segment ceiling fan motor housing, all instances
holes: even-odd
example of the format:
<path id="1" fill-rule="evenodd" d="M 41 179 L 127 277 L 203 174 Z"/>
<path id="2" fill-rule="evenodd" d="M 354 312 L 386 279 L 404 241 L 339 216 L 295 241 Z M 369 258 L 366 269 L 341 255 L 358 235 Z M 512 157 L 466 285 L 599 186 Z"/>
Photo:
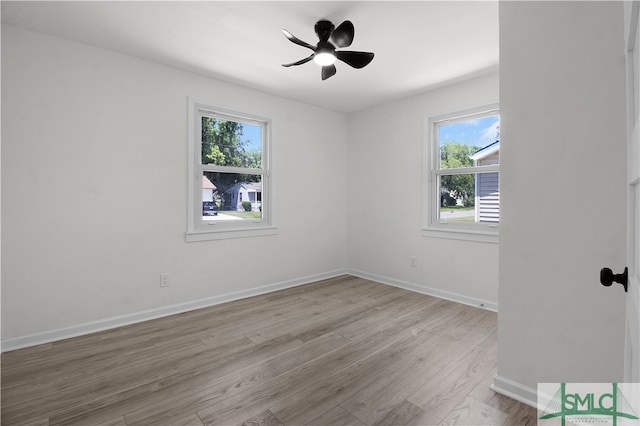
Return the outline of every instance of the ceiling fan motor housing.
<path id="1" fill-rule="evenodd" d="M 335 28 L 335 27 L 330 21 L 326 20 L 319 20 L 315 25 L 314 29 L 321 43 L 322 42 L 327 42 L 329 39 Z"/>

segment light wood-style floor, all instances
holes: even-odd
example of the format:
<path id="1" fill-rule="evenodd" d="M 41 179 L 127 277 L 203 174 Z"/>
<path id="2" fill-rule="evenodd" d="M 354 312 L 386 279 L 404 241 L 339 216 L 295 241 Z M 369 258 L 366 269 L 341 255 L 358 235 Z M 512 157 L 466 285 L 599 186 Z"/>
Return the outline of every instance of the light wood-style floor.
<path id="1" fill-rule="evenodd" d="M 366 425 L 536 425 L 536 410 L 488 390 L 496 367 L 496 314 L 487 311 L 344 275 L 324 281 L 95 334 L 2 354 L 1 425 L 56 425 L 61 424 L 98 425 Z"/>

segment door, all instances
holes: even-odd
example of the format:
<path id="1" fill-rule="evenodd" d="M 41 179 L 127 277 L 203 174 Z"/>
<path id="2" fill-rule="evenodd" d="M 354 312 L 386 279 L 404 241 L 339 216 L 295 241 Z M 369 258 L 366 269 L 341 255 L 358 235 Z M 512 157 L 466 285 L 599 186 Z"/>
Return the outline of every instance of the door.
<path id="1" fill-rule="evenodd" d="M 627 78 L 627 116 L 628 120 L 627 161 L 628 221 L 627 226 L 627 263 L 629 270 L 629 276 L 626 313 L 625 357 L 624 381 L 628 383 L 633 382 L 640 382 L 640 293 L 639 289 L 640 275 L 640 128 L 640 33 L 638 29 L 638 23 L 640 4 L 637 0 L 632 2 L 624 2 L 625 21 L 625 35 Z"/>

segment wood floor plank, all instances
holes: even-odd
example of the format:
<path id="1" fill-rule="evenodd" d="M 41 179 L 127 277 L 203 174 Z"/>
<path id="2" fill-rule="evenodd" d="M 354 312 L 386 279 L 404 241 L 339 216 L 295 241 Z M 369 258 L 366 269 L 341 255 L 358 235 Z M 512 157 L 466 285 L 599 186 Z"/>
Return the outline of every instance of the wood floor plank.
<path id="1" fill-rule="evenodd" d="M 197 360 L 185 360 L 185 364 L 173 366 L 171 370 L 164 371 L 162 377 L 152 377 L 152 381 L 139 380 L 140 385 L 120 394 L 113 394 L 81 404 L 75 405 L 73 410 L 67 410 L 52 416 L 52 424 L 79 423 L 90 423 L 103 418 L 107 418 L 117 413 L 126 414 L 128 424 L 152 415 L 164 415 L 173 419 L 185 413 L 195 413 L 196 409 L 184 402 L 193 399 L 193 392 L 197 392 L 199 397 L 194 399 L 193 402 L 199 401 L 203 393 L 207 396 L 216 389 L 216 380 L 255 364 L 263 362 L 300 346 L 302 343 L 287 336 L 280 339 L 260 345 L 253 345 L 233 353 L 223 352 L 219 356 L 210 358 L 207 362 L 194 362 Z M 324 344 L 331 346 L 331 342 L 327 340 Z M 139 410 L 146 414 L 141 416 Z M 336 335 L 336 341 L 340 337 Z"/>
<path id="2" fill-rule="evenodd" d="M 266 303 L 259 296 L 254 298 L 252 305 L 238 308 L 235 312 L 227 306 L 217 308 L 207 308 L 208 314 L 197 313 L 193 318 L 186 317 L 177 324 L 172 324 L 171 328 L 155 331 L 151 336 L 167 339 L 196 333 L 227 330 L 232 330 L 239 334 L 244 330 L 251 329 L 255 326 L 256 322 L 264 323 L 277 321 L 286 309 L 295 309 L 295 304 L 305 304 L 305 300 L 298 297 L 288 297 L 282 300 L 272 300 Z"/>
<path id="3" fill-rule="evenodd" d="M 360 289 L 365 281 L 357 277 L 343 276 L 337 279 L 334 279 L 330 285 L 320 286 L 315 287 L 312 292 L 306 291 L 298 294 L 306 299 L 313 298 L 318 298 L 337 299 L 337 295 L 347 296 L 351 292 L 352 294 L 354 289 Z M 374 284 L 371 288 L 377 288 L 378 284 Z"/>
<path id="4" fill-rule="evenodd" d="M 284 426 L 274 414 L 267 410 L 253 417 L 242 422 L 240 426 Z"/>
<path id="5" fill-rule="evenodd" d="M 36 382 L 43 384 L 50 384 L 50 380 L 66 377 L 66 374 L 76 374 L 86 368 L 100 369 L 100 365 L 117 363 L 118 359 L 114 360 L 114 356 L 107 351 L 103 352 L 94 350 L 75 351 L 71 348 L 68 352 L 55 350 L 40 354 L 42 357 L 29 357 L 23 361 L 19 359 L 3 362 L 2 379 L 8 383 L 2 387 L 6 389 L 15 388 L 26 385 L 31 386 Z M 147 339 L 144 343 L 130 346 L 125 350 L 116 352 L 119 358 L 134 357 L 138 353 L 148 353 L 155 348 Z M 65 353 L 69 353 L 69 360 L 65 359 Z M 10 404 L 10 400 L 6 399 L 3 403 Z"/>
<path id="6" fill-rule="evenodd" d="M 272 300 L 265 300 L 265 305 L 269 307 L 254 314 L 245 316 L 241 318 L 230 318 L 225 321 L 221 319 L 212 324 L 202 330 L 195 331 L 200 339 L 207 345 L 216 345 L 228 339 L 243 335 L 250 339 L 255 343 L 262 343 L 290 333 L 284 332 L 277 335 L 273 334 L 270 338 L 254 339 L 251 337 L 257 328 L 262 327 L 269 329 L 274 327 L 281 322 L 287 322 L 299 315 L 315 307 L 320 302 L 311 302 L 297 296 L 287 298 L 287 303 L 282 304 Z M 189 332 L 193 333 L 194 329 Z"/>
<path id="7" fill-rule="evenodd" d="M 119 417 L 112 420 L 96 424 L 96 426 L 127 426 L 124 417 Z M 47 425 L 49 424 L 48 422 Z"/>
<path id="8" fill-rule="evenodd" d="M 214 365 L 226 363 L 226 359 L 234 354 L 249 348 L 253 349 L 255 345 L 245 338 L 232 345 L 213 349 L 207 347 L 201 343 L 177 347 L 172 351 L 158 351 L 154 348 L 144 352 L 137 352 L 132 356 L 112 357 L 110 363 L 70 365 L 77 370 L 72 373 L 65 371 L 64 375 L 42 383 L 29 399 L 23 395 L 28 389 L 22 388 L 20 393 L 10 395 L 6 398 L 7 406 L 3 394 L 3 411 L 10 413 L 15 410 L 29 410 L 32 415 L 47 413 L 51 418 L 59 417 L 59 409 L 51 410 L 48 405 L 63 400 L 65 406 L 82 407 L 82 402 L 88 400 L 92 402 L 105 398 L 131 397 L 134 390 L 145 392 L 158 386 L 158 383 L 174 380 L 177 373 L 180 380 L 185 380 L 196 374 L 200 368 L 210 368 Z M 185 372 L 179 371 L 186 362 L 190 368 Z M 137 386 L 131 386 L 132 381 Z"/>
<path id="9" fill-rule="evenodd" d="M 403 400 L 394 407 L 383 417 L 374 423 L 371 423 L 372 426 L 387 426 L 391 425 L 398 426 L 422 426 L 437 425 L 441 423 L 441 420 L 433 415 L 426 412 L 420 408 L 406 400 Z"/>
<path id="10" fill-rule="evenodd" d="M 206 424 L 234 424 L 240 422 L 246 417 L 245 413 L 256 414 L 270 408 L 281 401 L 317 387 L 317 383 L 319 379 L 335 374 L 388 346 L 393 345 L 408 333 L 394 329 L 376 335 L 369 339 L 350 343 L 331 352 L 322 357 L 305 364 L 260 386 L 254 387 L 237 395 L 232 396 L 198 412 L 198 414 Z"/>
<path id="11" fill-rule="evenodd" d="M 416 335 L 410 332 L 406 332 L 392 345 L 387 346 L 354 364 L 343 369 L 318 381 L 314 387 L 309 389 L 305 392 L 299 392 L 271 407 L 271 411 L 285 424 L 306 424 L 328 409 L 342 402 L 359 392 L 365 391 L 381 380 L 385 380 L 394 375 L 399 365 L 412 364 L 426 361 L 422 356 L 424 346 L 436 337 L 425 332 Z M 362 420 L 357 414 L 352 412 Z"/>
<path id="12" fill-rule="evenodd" d="M 327 411 L 309 422 L 306 426 L 324 425 L 337 426 L 367 426 L 339 405 L 337 405 Z"/>
<path id="13" fill-rule="evenodd" d="M 427 412 L 444 419 L 449 412 L 458 406 L 484 376 L 486 371 L 492 368 L 496 362 L 496 356 L 495 333 L 491 333 L 481 344 L 474 347 L 456 362 L 449 365 L 434 376 L 411 396 L 407 400 L 423 409 Z"/>
<path id="14" fill-rule="evenodd" d="M 346 425 L 459 424 L 463 422 L 499 422 L 504 425 L 536 425 L 536 410 L 488 390 L 496 371 L 496 313 L 487 311 L 346 275 L 335 278 L 88 335 L 4 353 L 1 358 L 1 420 L 3 425 L 63 425 L 100 426 L 167 425 L 198 426 L 206 424 L 235 425 Z"/>
<path id="15" fill-rule="evenodd" d="M 388 324 L 403 317 L 414 314 L 434 304 L 438 300 L 429 296 L 421 298 L 401 296 L 385 304 L 381 305 L 375 305 L 361 315 L 352 317 L 347 321 L 336 324 L 335 332 L 352 339 L 364 338 L 369 335 L 371 330 L 378 330 L 381 324 L 387 323 Z M 423 316 L 419 312 L 417 316 Z"/>
<path id="16" fill-rule="evenodd" d="M 363 291 L 366 284 L 360 280 L 356 280 L 357 287 L 345 285 L 337 293 L 333 287 L 330 296 L 325 296 L 325 302 L 318 299 L 327 288 L 322 288 L 318 295 L 314 292 L 307 296 L 314 301 L 315 306 L 309 306 L 308 310 L 300 310 L 296 316 L 286 313 L 280 322 L 273 324 L 263 324 L 252 332 L 244 334 L 255 342 L 269 340 L 283 334 L 291 334 L 302 340 L 308 340 L 333 329 L 337 326 L 346 324 L 355 321 L 364 316 L 370 315 L 370 310 L 376 310 L 396 300 L 401 300 L 407 296 L 388 286 L 377 284 L 380 288 L 376 290 L 367 289 Z"/>
<path id="17" fill-rule="evenodd" d="M 42 344 L 6 352 L 2 355 L 3 361 L 8 362 L 11 366 L 17 360 L 21 361 L 27 359 L 31 356 L 37 355 L 40 359 L 42 352 L 50 351 L 53 347 L 53 343 L 45 343 Z"/>
<path id="18" fill-rule="evenodd" d="M 26 422 L 20 423 L 21 426 L 48 426 L 49 424 L 49 419 L 47 418 L 42 418 L 40 419 L 33 420 Z"/>
<path id="19" fill-rule="evenodd" d="M 276 322 L 269 324 L 262 323 L 258 327 L 254 326 L 253 331 L 244 333 L 247 337 L 256 343 L 271 340 L 285 334 L 289 334 L 298 338 L 311 330 L 318 329 L 321 324 L 328 324 L 328 328 L 336 318 L 345 317 L 349 317 L 353 312 L 363 310 L 363 305 L 355 305 L 347 300 L 340 300 L 327 303 L 315 302 L 306 306 L 295 316 L 288 315 Z"/>
<path id="20" fill-rule="evenodd" d="M 143 368 L 146 362 L 154 356 L 154 348 L 150 347 L 138 352 L 123 355 L 100 360 L 100 362 L 92 363 L 92 357 L 79 365 L 72 363 L 56 369 L 52 369 L 45 373 L 27 377 L 29 381 L 24 383 L 8 392 L 3 392 L 2 402 L 3 414 L 9 416 L 12 412 L 29 410 L 32 415 L 40 414 L 50 414 L 47 407 L 57 401 L 63 401 L 67 404 L 72 404 L 87 397 L 87 382 L 91 383 L 92 392 L 98 392 L 105 391 L 105 384 L 109 384 L 118 389 L 117 379 L 121 377 L 121 382 L 126 384 L 128 376 L 139 368 Z M 107 385 L 106 392 L 110 392 Z M 199 343 L 200 348 L 205 346 Z M 112 374 L 115 370 L 116 374 Z"/>
<path id="21" fill-rule="evenodd" d="M 203 426 L 203 424 L 200 420 L 198 416 L 195 414 L 191 415 L 183 418 L 177 421 L 173 422 L 168 422 L 165 424 L 172 426 Z"/>
<path id="22" fill-rule="evenodd" d="M 277 291 L 278 292 L 267 293 L 261 296 L 266 300 L 278 300 L 284 297 L 295 295 L 307 295 L 313 292 L 317 294 L 323 287 L 336 286 L 333 288 L 340 288 L 345 283 L 353 282 L 356 277 L 354 277 L 346 274 L 314 282 Z"/>
<path id="23" fill-rule="evenodd" d="M 340 324 L 334 331 L 352 340 L 366 339 L 374 334 L 395 329 L 401 330 L 412 329 L 416 329 L 427 330 L 424 324 L 432 314 L 431 312 L 438 307 L 436 302 L 435 305 L 431 299 L 425 299 L 412 308 L 402 304 L 403 308 L 396 306 L 382 308 L 387 312 L 380 315 L 374 314 L 345 325 Z"/>
<path id="24" fill-rule="evenodd" d="M 413 394 L 449 365 L 456 362 L 468 349 L 467 345 L 471 346 L 480 342 L 480 338 L 475 335 L 467 341 L 461 341 L 435 335 L 431 335 L 430 339 L 420 346 L 410 359 L 395 363 L 395 368 L 380 377 L 368 386 L 340 403 L 343 407 L 367 424 L 377 424 L 391 411 Z"/>
<path id="25" fill-rule="evenodd" d="M 467 425 L 487 426 L 496 425 L 504 425 L 509 416 L 502 412 L 470 397 L 466 397 L 463 402 L 454 408 L 441 423 L 442 426 Z"/>
<path id="26" fill-rule="evenodd" d="M 243 393 L 247 395 L 253 389 L 264 385 L 283 374 L 297 367 L 305 364 L 333 350 L 349 343 L 347 339 L 335 334 L 329 334 L 321 337 L 313 341 L 302 343 L 297 347 L 278 356 L 270 359 L 265 357 L 265 361 L 257 361 L 243 368 L 242 364 L 250 364 L 248 360 L 238 362 L 233 367 L 227 369 L 227 374 L 217 378 L 213 374 L 200 376 L 197 381 L 192 381 L 174 389 L 169 388 L 146 400 L 142 408 L 127 413 L 128 424 L 149 425 L 154 425 L 173 417 L 176 407 L 189 411 L 198 411 L 222 402 L 236 395 Z"/>
<path id="27" fill-rule="evenodd" d="M 511 414 L 514 407 L 518 407 L 522 405 L 515 400 L 497 393 L 490 389 L 493 379 L 496 375 L 496 369 L 494 368 L 479 382 L 469 394 L 469 396 L 489 406 L 490 406 L 503 413 Z"/>
<path id="28" fill-rule="evenodd" d="M 453 339 L 465 339 L 470 332 L 475 332 L 485 335 L 490 333 L 496 328 L 497 318 L 497 314 L 493 312 L 481 310 L 465 305 L 458 305 L 446 314 L 439 317 L 437 322 L 431 323 L 427 330 L 435 334 L 446 336 Z"/>
<path id="29" fill-rule="evenodd" d="M 507 426 L 515 425 L 522 426 L 536 426 L 538 423 L 538 415 L 536 409 L 527 405 L 514 401 L 510 409 L 506 412 L 509 417 L 505 420 L 504 425 Z M 569 426 L 569 423 L 566 424 Z"/>

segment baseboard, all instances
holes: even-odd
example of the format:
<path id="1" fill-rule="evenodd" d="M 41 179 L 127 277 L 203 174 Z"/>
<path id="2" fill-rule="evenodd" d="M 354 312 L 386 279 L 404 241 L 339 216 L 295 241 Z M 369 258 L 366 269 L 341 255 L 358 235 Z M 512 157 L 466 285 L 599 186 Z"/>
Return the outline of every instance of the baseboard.
<path id="1" fill-rule="evenodd" d="M 347 273 L 351 275 L 371 280 L 376 282 L 401 288 L 415 292 L 440 298 L 496 312 L 498 311 L 498 307 L 497 303 L 490 302 L 483 300 L 462 295 L 433 288 L 406 282 L 353 269 L 348 269 Z"/>
<path id="2" fill-rule="evenodd" d="M 495 376 L 493 382 L 489 389 L 528 405 L 534 408 L 537 408 L 537 390 L 500 376 Z"/>
<path id="3" fill-rule="evenodd" d="M 219 304 L 272 292 L 302 285 L 347 274 L 347 269 L 342 270 L 336 270 L 272 284 L 183 303 L 104 319 L 85 323 L 63 328 L 46 331 L 13 338 L 3 339 L 0 343 L 1 352 L 4 352 L 84 335 L 172 315 L 212 306 Z"/>

